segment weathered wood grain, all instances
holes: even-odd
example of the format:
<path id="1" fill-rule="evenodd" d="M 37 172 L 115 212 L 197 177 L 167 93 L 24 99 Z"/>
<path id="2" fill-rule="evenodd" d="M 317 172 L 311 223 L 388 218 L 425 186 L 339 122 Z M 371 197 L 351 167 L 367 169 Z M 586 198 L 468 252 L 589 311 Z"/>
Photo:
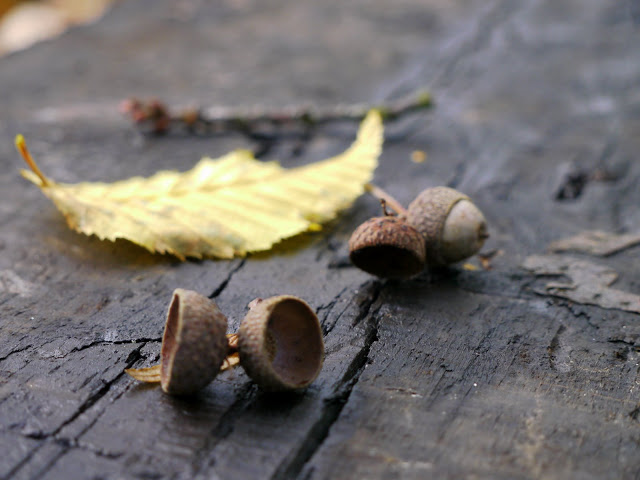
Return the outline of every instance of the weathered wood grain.
<path id="1" fill-rule="evenodd" d="M 520 267 L 527 256 L 545 252 L 548 243 L 590 228 L 619 233 L 636 231 L 640 216 L 640 166 L 635 158 L 640 150 L 640 56 L 640 18 L 634 1 L 553 0 L 350 2 L 168 2 L 138 0 L 119 3 L 103 20 L 26 51 L 0 59 L 0 149 L 0 454 L 0 478 L 273 478 L 640 478 L 640 318 L 637 314 L 576 304 L 534 293 L 543 282 Z M 145 138 L 134 132 L 116 111 L 124 97 L 157 95 L 175 104 L 282 105 L 294 103 L 381 102 L 426 86 L 432 89 L 438 106 L 430 113 L 404 117 L 387 126 L 387 141 L 375 181 L 406 204 L 423 188 L 444 183 L 470 194 L 488 218 L 492 232 L 484 251 L 498 250 L 490 271 L 455 268 L 402 283 L 378 281 L 348 266 L 346 240 L 357 224 L 380 210 L 374 199 L 364 197 L 324 232 L 296 239 L 275 252 L 234 261 L 179 262 L 169 257 L 155 257 L 125 242 L 110 244 L 69 232 L 57 212 L 36 189 L 19 179 L 12 135 L 23 132 L 44 172 L 62 181 L 119 179 L 164 168 L 188 169 L 201 157 L 249 146 L 292 167 L 339 152 L 352 141 L 355 125 L 327 125 L 304 139 L 285 138 L 258 145 L 241 136 Z M 191 288 L 214 298 L 236 329 L 251 299 L 287 292 L 303 297 L 319 312 L 326 338 L 326 364 L 319 378 L 305 393 L 277 396 L 261 394 L 240 370 L 224 373 L 194 399 L 172 399 L 125 376 L 123 368 L 157 363 L 166 306 L 175 287 Z M 614 287 L 639 293 L 640 248 L 636 246 L 603 259 L 575 255 L 610 267 L 620 275 Z M 410 162 L 414 149 L 427 151 L 425 163 Z"/>

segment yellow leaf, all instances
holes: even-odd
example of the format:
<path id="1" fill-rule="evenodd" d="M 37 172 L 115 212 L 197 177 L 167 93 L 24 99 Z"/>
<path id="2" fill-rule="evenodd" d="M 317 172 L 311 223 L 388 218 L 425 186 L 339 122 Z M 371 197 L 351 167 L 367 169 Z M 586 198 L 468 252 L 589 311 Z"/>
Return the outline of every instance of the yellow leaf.
<path id="1" fill-rule="evenodd" d="M 382 148 L 383 132 L 381 115 L 372 110 L 362 122 L 356 139 L 350 148 L 336 157 L 297 168 L 285 169 L 275 162 L 262 162 L 254 159 L 250 151 L 235 151 L 215 160 L 204 157 L 192 170 L 186 172 L 162 171 L 148 178 L 136 177 L 112 183 L 89 182 L 74 184 L 55 183 L 41 172 L 29 154 L 22 136 L 16 137 L 16 145 L 32 170 L 22 170 L 23 176 L 37 185 L 65 216 L 69 226 L 79 232 L 112 241 L 125 238 L 146 248 L 151 252 L 170 253 L 181 259 L 211 257 L 230 258 L 254 251 L 268 250 L 279 241 L 308 230 L 317 231 L 320 224 L 335 218 L 339 211 L 349 206 L 364 190 L 364 185 L 371 180 Z"/>

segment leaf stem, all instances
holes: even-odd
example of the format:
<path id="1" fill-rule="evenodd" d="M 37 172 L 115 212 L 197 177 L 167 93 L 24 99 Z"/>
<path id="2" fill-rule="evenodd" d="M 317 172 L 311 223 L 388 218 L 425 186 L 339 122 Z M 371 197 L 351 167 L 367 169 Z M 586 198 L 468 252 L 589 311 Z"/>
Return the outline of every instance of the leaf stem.
<path id="1" fill-rule="evenodd" d="M 408 212 L 406 208 L 403 207 L 401 203 L 388 193 L 379 187 L 375 185 L 369 183 L 365 185 L 365 190 L 381 201 L 381 204 L 383 201 L 383 209 L 386 213 L 386 206 L 388 206 L 395 211 L 398 215 L 403 216 L 407 216 Z"/>
<path id="2" fill-rule="evenodd" d="M 18 134 L 15 139 L 15 145 L 18 151 L 32 171 L 38 176 L 42 183 L 42 186 L 45 187 L 49 185 L 49 181 L 39 168 L 30 153 L 27 147 L 26 142 L 22 134 Z"/>

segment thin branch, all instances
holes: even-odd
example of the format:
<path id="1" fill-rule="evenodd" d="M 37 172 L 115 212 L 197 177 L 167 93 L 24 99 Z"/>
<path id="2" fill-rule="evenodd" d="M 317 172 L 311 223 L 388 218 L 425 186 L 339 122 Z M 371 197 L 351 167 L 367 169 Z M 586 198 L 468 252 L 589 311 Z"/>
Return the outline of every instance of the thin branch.
<path id="1" fill-rule="evenodd" d="M 297 126 L 306 128 L 335 121 L 358 121 L 364 118 L 369 110 L 378 109 L 385 120 L 392 120 L 409 113 L 430 108 L 433 104 L 431 96 L 428 92 L 420 92 L 396 101 L 381 105 L 356 104 L 352 105 L 337 105 L 326 107 L 303 106 L 287 107 L 280 109 L 272 109 L 257 107 L 241 109 L 228 107 L 190 108 L 174 113 L 162 102 L 157 100 L 144 101 L 134 97 L 122 102 L 121 109 L 139 128 L 154 134 L 167 134 L 177 129 L 201 135 L 212 134 L 233 130 L 253 135 L 267 128 L 283 128 Z"/>
<path id="2" fill-rule="evenodd" d="M 387 192 L 373 184 L 365 184 L 365 190 L 380 200 L 383 206 L 383 210 L 386 216 L 386 206 L 388 206 L 395 211 L 398 215 L 406 217 L 408 213 L 407 209 L 403 205 Z"/>

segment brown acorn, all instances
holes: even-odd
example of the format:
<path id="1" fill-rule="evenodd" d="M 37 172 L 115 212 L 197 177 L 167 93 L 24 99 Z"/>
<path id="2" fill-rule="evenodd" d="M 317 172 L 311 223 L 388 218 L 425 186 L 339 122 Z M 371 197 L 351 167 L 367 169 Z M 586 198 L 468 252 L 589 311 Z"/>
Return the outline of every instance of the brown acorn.
<path id="1" fill-rule="evenodd" d="M 374 217 L 360 225 L 352 234 L 349 241 L 350 260 L 356 266 L 364 271 L 382 278 L 391 278 L 398 279 L 409 278 L 421 272 L 425 266 L 425 246 L 424 241 L 420 233 L 402 217 L 388 215 L 381 217 Z"/>
<path id="2" fill-rule="evenodd" d="M 149 368 L 125 370 L 128 374 L 139 380 L 147 382 L 160 382 L 163 391 L 169 394 L 178 395 L 192 394 L 209 384 L 217 375 L 228 352 L 229 346 L 226 335 L 227 319 L 210 299 L 196 292 L 179 288 L 174 291 L 168 311 L 162 342 L 160 364 Z"/>
<path id="3" fill-rule="evenodd" d="M 305 388 L 319 375 L 324 359 L 324 345 L 321 327 L 317 316 L 308 304 L 301 299 L 290 295 L 281 295 L 265 299 L 256 299 L 249 305 L 250 310 L 243 320 L 238 331 L 238 348 L 240 363 L 250 377 L 263 389 L 269 391 L 281 391 Z"/>
<path id="4" fill-rule="evenodd" d="M 442 186 L 425 189 L 409 206 L 407 216 L 407 222 L 414 226 L 422 235 L 425 241 L 427 262 L 428 266 L 440 266 L 460 261 L 473 255 L 479 251 L 488 237 L 487 224 L 483 214 L 467 196 L 456 190 Z"/>

